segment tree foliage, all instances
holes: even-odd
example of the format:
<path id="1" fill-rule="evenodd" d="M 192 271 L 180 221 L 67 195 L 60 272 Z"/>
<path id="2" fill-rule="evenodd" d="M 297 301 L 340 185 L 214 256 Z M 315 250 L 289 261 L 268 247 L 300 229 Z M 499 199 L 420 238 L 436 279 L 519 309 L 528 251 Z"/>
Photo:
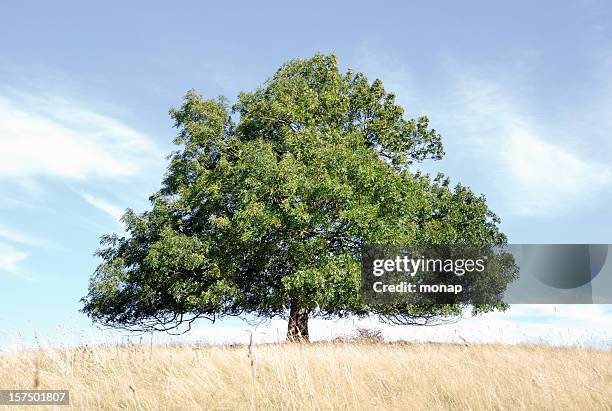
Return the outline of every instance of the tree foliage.
<path id="1" fill-rule="evenodd" d="M 140 330 L 161 329 L 169 330 L 202 317 L 213 320 L 225 316 L 287 317 L 289 307 L 298 308 L 310 316 L 376 315 L 392 323 L 425 324 L 461 313 L 465 307 L 454 305 L 425 305 L 365 306 L 360 300 L 360 249 L 366 243 L 421 244 L 501 244 L 507 240 L 498 227 L 499 220 L 480 197 L 461 184 L 451 188 L 447 178 L 439 174 L 435 179 L 411 170 L 413 163 L 444 156 L 440 134 L 430 127 L 426 116 L 407 120 L 393 93 L 386 92 L 380 79 L 371 82 L 360 72 L 340 73 L 335 55 L 316 55 L 310 59 L 289 61 L 257 90 L 241 93 L 232 108 L 224 98 L 206 99 L 193 91 L 187 93 L 181 106 L 169 112 L 179 133 L 160 192 L 151 195 L 152 210 L 138 214 L 128 209 L 123 218 L 128 236 L 104 235 L 97 255 L 103 260 L 91 278 L 88 295 L 83 298 L 84 312 L 102 324 Z M 501 304 L 474 307 L 478 311 L 501 308 Z"/>

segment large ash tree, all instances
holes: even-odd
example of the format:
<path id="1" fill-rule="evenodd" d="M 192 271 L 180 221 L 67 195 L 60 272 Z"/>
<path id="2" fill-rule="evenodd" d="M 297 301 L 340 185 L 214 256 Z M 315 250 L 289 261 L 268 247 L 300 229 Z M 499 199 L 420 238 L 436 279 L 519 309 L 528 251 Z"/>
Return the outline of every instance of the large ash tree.
<path id="1" fill-rule="evenodd" d="M 308 319 L 314 316 L 331 317 L 377 315 L 381 320 L 396 324 L 429 324 L 457 316 L 467 307 L 476 313 L 503 307 L 502 302 L 485 305 L 401 305 L 367 306 L 360 301 L 360 253 L 362 244 L 501 244 L 507 240 L 498 227 L 499 219 L 488 209 L 483 196 L 478 196 L 461 184 L 450 189 L 447 177 L 432 178 L 410 170 L 415 162 L 440 159 L 444 154 L 440 135 L 430 127 L 427 117 L 406 119 L 393 94 L 386 92 L 380 79 L 370 82 L 359 72 L 340 73 L 336 57 L 317 54 L 311 59 L 289 61 L 257 90 L 241 93 L 231 108 L 224 98 L 206 99 L 190 90 L 179 108 L 170 110 L 178 133 L 161 190 L 151 196 L 152 210 L 139 214 L 128 209 L 123 218 L 128 236 L 104 235 L 97 254 L 103 260 L 91 278 L 88 295 L 83 299 L 85 314 L 104 325 L 142 331 L 159 330 L 174 331 L 187 329 L 198 318 L 216 319 L 229 316 L 289 318 L 288 340 L 308 339 Z"/>

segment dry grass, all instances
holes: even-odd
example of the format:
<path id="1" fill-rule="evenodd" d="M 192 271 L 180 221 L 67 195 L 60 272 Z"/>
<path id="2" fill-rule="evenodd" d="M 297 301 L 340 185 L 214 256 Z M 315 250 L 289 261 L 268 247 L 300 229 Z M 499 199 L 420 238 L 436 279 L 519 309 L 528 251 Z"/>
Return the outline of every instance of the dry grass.
<path id="1" fill-rule="evenodd" d="M 413 409 L 417 410 L 446 409 L 476 410 L 487 409 L 612 410 L 612 351 L 583 348 L 558 348 L 534 345 L 503 346 L 496 345 L 405 344 L 363 343 L 317 343 L 254 346 L 251 355 L 247 346 L 115 346 L 89 348 L 27 350 L 0 354 L 0 389 L 32 389 L 37 379 L 40 389 L 70 389 L 72 406 L 62 406 L 55 409 L 144 409 L 149 410 L 196 409 Z"/>

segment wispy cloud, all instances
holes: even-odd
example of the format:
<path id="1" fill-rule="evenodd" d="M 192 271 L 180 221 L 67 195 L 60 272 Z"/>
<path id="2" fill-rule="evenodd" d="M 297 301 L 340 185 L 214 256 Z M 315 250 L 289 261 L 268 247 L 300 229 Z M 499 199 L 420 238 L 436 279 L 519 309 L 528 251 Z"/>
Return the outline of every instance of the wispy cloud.
<path id="1" fill-rule="evenodd" d="M 21 276 L 23 275 L 18 265 L 22 261 L 29 255 L 24 252 L 20 251 L 16 249 L 12 246 L 4 243 L 0 243 L 0 271 L 5 271 L 12 274 Z"/>
<path id="2" fill-rule="evenodd" d="M 50 241 L 44 238 L 36 237 L 22 232 L 22 231 L 0 224 L 0 238 L 15 245 L 33 247 L 57 250 L 63 250 L 63 245 Z"/>
<path id="3" fill-rule="evenodd" d="M 124 214 L 124 210 L 117 206 L 103 199 L 88 193 L 80 193 L 83 199 L 93 206 L 102 211 L 113 217 L 115 220 L 119 221 Z"/>
<path id="4" fill-rule="evenodd" d="M 612 147 L 610 137 L 603 130 L 609 129 L 612 87 L 594 91 L 589 100 L 576 107 L 555 106 L 560 112 L 544 111 L 528 86 L 533 66 L 539 64 L 537 52 L 514 52 L 511 67 L 496 67 L 487 71 L 446 56 L 441 56 L 436 69 L 440 77 L 432 91 L 420 83 L 418 75 L 409 68 L 394 60 L 393 55 L 385 55 L 380 49 L 364 48 L 364 66 L 373 76 L 381 78 L 390 91 L 397 91 L 398 103 L 409 109 L 408 116 L 427 114 L 444 138 L 447 154 L 443 162 L 435 165 L 422 164 L 424 171 L 447 171 L 455 180 L 459 175 L 461 182 L 485 192 L 496 205 L 495 210 L 503 215 L 559 216 L 574 213 L 580 210 L 601 208 L 612 195 L 612 178 L 611 157 L 599 150 Z M 436 90 L 445 90 L 443 95 L 436 94 Z"/>
<path id="5" fill-rule="evenodd" d="M 0 144 L 3 148 L 0 152 L 0 177 L 15 179 L 36 176 L 72 178 L 80 179 L 91 176 L 112 177 L 132 175 L 140 171 L 147 159 L 161 157 L 153 143 L 148 137 L 115 119 L 84 109 L 78 104 L 54 97 L 38 98 L 22 95 L 9 97 L 0 95 Z"/>
<path id="6" fill-rule="evenodd" d="M 514 92 L 490 79 L 474 78 L 465 75 L 457 80 L 454 97 L 457 109 L 453 115 L 454 124 L 460 127 L 454 133 L 466 133 L 461 138 L 475 148 L 466 150 L 480 159 L 476 164 L 494 170 L 490 175 L 498 188 L 503 188 L 503 197 L 509 213 L 521 215 L 559 215 L 585 207 L 597 207 L 597 195 L 609 189 L 612 178 L 612 172 L 609 165 L 597 160 L 593 152 L 596 146 L 586 147 L 580 143 L 584 135 L 590 134 L 588 129 L 574 130 L 571 124 L 564 124 L 561 131 L 552 121 L 536 127 L 533 123 L 537 121 L 542 122 L 533 109 L 519 102 Z"/>
<path id="7" fill-rule="evenodd" d="M 510 182 L 513 186 L 511 202 L 515 205 L 514 211 L 518 214 L 558 213 L 579 205 L 588 205 L 593 199 L 593 195 L 609 186 L 612 174 L 609 166 L 584 159 L 567 148 L 543 140 L 523 129 L 518 129 L 510 133 L 504 153 L 505 165 L 508 169 Z"/>
<path id="8" fill-rule="evenodd" d="M 36 239 L 14 230 L 1 225 L 0 226 L 0 238 L 3 238 L 12 242 L 28 245 L 37 246 L 41 245 L 42 243 L 40 240 Z"/>

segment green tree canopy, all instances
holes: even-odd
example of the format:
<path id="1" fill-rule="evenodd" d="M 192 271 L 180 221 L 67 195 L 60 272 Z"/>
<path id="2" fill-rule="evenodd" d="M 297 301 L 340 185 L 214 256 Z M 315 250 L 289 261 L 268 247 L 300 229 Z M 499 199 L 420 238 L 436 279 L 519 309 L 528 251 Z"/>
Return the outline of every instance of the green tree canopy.
<path id="1" fill-rule="evenodd" d="M 483 197 L 460 185 L 450 189 L 448 179 L 440 175 L 433 179 L 410 170 L 413 163 L 429 159 L 440 159 L 444 154 L 440 135 L 430 127 L 427 117 L 406 119 L 393 94 L 386 91 L 380 79 L 370 82 L 361 72 L 340 73 L 336 57 L 317 54 L 310 59 L 289 61 L 257 90 L 241 93 L 231 109 L 224 98 L 206 99 L 193 91 L 187 93 L 181 106 L 169 112 L 179 132 L 161 190 L 150 197 L 152 210 L 138 214 L 128 209 L 123 218 L 128 236 L 103 235 L 97 255 L 103 260 L 91 278 L 88 295 L 83 298 L 84 312 L 103 324 L 137 330 L 174 330 L 199 318 L 215 319 L 227 316 L 289 317 L 289 338 L 308 335 L 307 320 L 313 316 L 331 317 L 377 315 L 383 320 L 403 324 L 426 324 L 460 314 L 466 307 L 459 305 L 421 305 L 365 306 L 360 299 L 360 248 L 366 243 L 421 244 L 501 244 L 507 240 L 498 227 L 499 220 L 488 208 Z M 502 303 L 475 307 L 476 312 L 504 307 Z"/>

